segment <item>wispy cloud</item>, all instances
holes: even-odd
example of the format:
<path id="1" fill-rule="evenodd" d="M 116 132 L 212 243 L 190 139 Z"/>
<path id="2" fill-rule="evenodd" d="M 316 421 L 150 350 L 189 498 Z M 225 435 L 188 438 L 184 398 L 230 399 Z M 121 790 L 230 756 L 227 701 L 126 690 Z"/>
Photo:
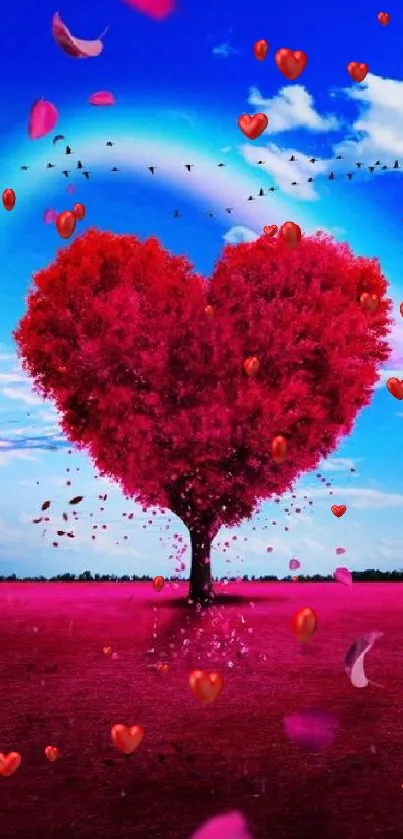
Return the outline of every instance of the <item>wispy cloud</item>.
<path id="1" fill-rule="evenodd" d="M 298 129 L 306 129 L 312 132 L 325 132 L 337 130 L 339 126 L 339 119 L 333 115 L 321 115 L 316 109 L 312 95 L 302 85 L 291 85 L 283 88 L 274 96 L 266 99 L 255 86 L 250 89 L 248 101 L 256 110 L 267 114 L 269 121 L 267 133 L 272 134 Z"/>
<path id="2" fill-rule="evenodd" d="M 329 458 L 325 460 L 320 464 L 319 469 L 320 471 L 337 472 L 343 472 L 350 471 L 356 468 L 356 461 L 349 458 L 338 457 L 334 458 Z"/>
<path id="3" fill-rule="evenodd" d="M 328 489 L 324 488 L 313 488 L 309 490 L 309 497 L 313 499 L 319 500 L 323 499 L 328 504 L 338 503 L 335 498 L 343 499 L 342 503 L 357 509 L 377 509 L 398 508 L 403 507 L 403 494 L 384 492 L 375 489 L 365 488 L 353 488 L 337 487 L 333 486 L 332 491 L 333 495 L 329 497 Z"/>
<path id="4" fill-rule="evenodd" d="M 0 392 L 6 399 L 16 400 L 32 406 L 36 405 L 43 404 L 43 400 L 36 394 L 32 391 L 27 389 L 19 388 L 15 388 L 5 387 L 0 390 Z"/>
<path id="5" fill-rule="evenodd" d="M 227 41 L 215 46 L 214 46 L 212 50 L 212 54 L 216 57 L 221 58 L 229 58 L 229 57 L 237 54 L 239 52 Z"/>
<path id="6" fill-rule="evenodd" d="M 315 200 L 318 196 L 313 183 L 307 183 L 307 179 L 311 176 L 313 168 L 308 155 L 294 149 L 281 148 L 272 142 L 259 147 L 244 144 L 240 149 L 245 160 L 252 165 L 270 174 L 283 192 L 298 200 Z M 324 160 L 316 160 L 314 174 L 316 175 L 325 173 L 329 167 L 329 162 Z M 258 159 L 263 160 L 263 164 L 257 164 Z M 294 186 L 294 182 L 298 183 L 298 188 Z M 289 158 L 295 158 L 292 162 Z"/>
<path id="7" fill-rule="evenodd" d="M 246 227 L 242 226 L 233 226 L 230 230 L 226 232 L 223 236 L 224 241 L 228 244 L 234 244 L 252 242 L 259 238 L 259 234 L 252 230 Z"/>

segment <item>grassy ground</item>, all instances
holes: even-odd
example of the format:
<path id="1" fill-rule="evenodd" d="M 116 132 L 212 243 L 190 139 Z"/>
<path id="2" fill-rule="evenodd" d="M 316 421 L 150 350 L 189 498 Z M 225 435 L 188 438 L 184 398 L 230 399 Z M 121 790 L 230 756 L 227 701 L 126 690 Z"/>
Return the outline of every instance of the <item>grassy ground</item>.
<path id="1" fill-rule="evenodd" d="M 0 585 L 0 752 L 21 751 L 23 764 L 11 778 L 0 778 L 0 836 L 33 839 L 92 838 L 187 839 L 204 819 L 229 809 L 241 809 L 258 839 L 370 839 L 403 836 L 403 634 L 402 585 L 357 583 L 351 590 L 335 584 L 231 584 L 224 589 L 229 601 L 204 613 L 192 613 L 182 605 L 185 589 L 166 588 L 157 595 L 149 584 L 12 584 Z M 313 705 L 339 714 L 340 732 L 328 753 L 306 755 L 284 737 L 283 716 Z M 344 652 L 356 637 L 373 629 L 386 633 L 367 657 L 367 674 L 384 686 L 354 690 L 343 670 Z M 201 708 L 188 687 L 189 670 L 199 667 L 221 670 L 226 682 L 222 693 L 214 705 Z M 129 758 L 115 751 L 109 736 L 113 723 L 144 725 L 146 735 L 138 751 Z M 318 629 L 308 648 L 299 648 L 290 629 L 291 616 L 301 606 L 311 606 L 318 614 Z M 45 759 L 44 749 L 49 743 L 61 748 L 61 758 L 53 765 Z M 156 663 L 169 661 L 168 673 L 158 672 Z M 113 650 L 110 656 L 102 651 L 107 645 Z"/>

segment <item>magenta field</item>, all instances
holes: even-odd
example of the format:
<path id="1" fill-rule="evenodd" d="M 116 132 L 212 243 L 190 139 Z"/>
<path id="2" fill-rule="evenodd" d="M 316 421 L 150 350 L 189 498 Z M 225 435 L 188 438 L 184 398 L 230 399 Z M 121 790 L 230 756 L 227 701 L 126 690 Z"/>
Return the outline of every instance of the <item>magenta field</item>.
<path id="1" fill-rule="evenodd" d="M 183 605 L 186 586 L 166 587 L 157 595 L 150 584 L 57 584 L 3 583 L 0 587 L 0 640 L 1 752 L 20 751 L 23 763 L 13 776 L 0 778 L 0 836 L 36 839 L 47 837 L 135 837 L 139 839 L 187 839 L 206 818 L 235 808 L 243 812 L 256 839 L 366 839 L 402 836 L 403 824 L 403 648 L 402 587 L 398 584 L 356 584 L 350 589 L 337 584 L 271 583 L 218 585 L 219 603 L 208 611 L 192 612 Z M 336 713 L 341 723 L 334 744 L 324 753 L 306 753 L 285 737 L 283 717 L 311 706 Z M 366 657 L 366 675 L 377 684 L 361 689 L 353 688 L 344 670 L 344 655 L 356 637 L 373 630 L 385 633 Z M 213 705 L 201 707 L 188 686 L 188 674 L 194 667 L 220 671 L 226 681 L 221 694 Z M 144 726 L 146 737 L 132 756 L 121 755 L 111 743 L 110 730 L 114 723 Z M 296 610 L 307 605 L 317 612 L 318 628 L 309 645 L 300 647 L 292 634 L 291 619 Z M 62 752 L 56 763 L 48 763 L 43 750 L 51 743 Z M 159 662 L 169 663 L 166 673 L 156 669 Z"/>

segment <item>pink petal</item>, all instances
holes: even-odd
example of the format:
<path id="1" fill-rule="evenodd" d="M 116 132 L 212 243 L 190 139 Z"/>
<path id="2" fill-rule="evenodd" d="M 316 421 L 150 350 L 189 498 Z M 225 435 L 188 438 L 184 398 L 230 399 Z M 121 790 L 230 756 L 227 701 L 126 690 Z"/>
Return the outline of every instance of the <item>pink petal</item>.
<path id="1" fill-rule="evenodd" d="M 191 839 L 253 839 L 249 831 L 244 816 L 239 812 L 236 811 L 210 819 L 205 823 L 192 835 Z"/>
<path id="2" fill-rule="evenodd" d="M 52 33 L 55 40 L 62 50 L 71 57 L 82 58 L 96 57 L 102 53 L 104 44 L 100 38 L 93 40 L 86 40 L 75 38 L 64 23 L 58 13 L 55 13 L 52 22 Z"/>
<path id="3" fill-rule="evenodd" d="M 337 567 L 334 572 L 334 579 L 342 584 L 346 585 L 351 587 L 353 582 L 351 573 L 348 568 L 342 567 Z"/>
<path id="4" fill-rule="evenodd" d="M 338 547 L 335 552 L 337 556 L 338 555 L 342 555 L 346 553 L 346 549 L 342 547 Z"/>
<path id="5" fill-rule="evenodd" d="M 57 217 L 57 213 L 55 210 L 51 209 L 46 209 L 43 216 L 43 220 L 45 224 L 50 224 L 55 222 Z"/>
<path id="6" fill-rule="evenodd" d="M 42 99 L 34 102 L 31 108 L 29 119 L 28 129 L 29 137 L 34 140 L 43 137 L 53 130 L 58 120 L 58 112 L 56 108 L 51 102 Z"/>
<path id="7" fill-rule="evenodd" d="M 89 98 L 89 104 L 96 106 L 110 106 L 116 104 L 115 96 L 109 91 L 100 91 L 92 94 Z"/>
<path id="8" fill-rule="evenodd" d="M 176 4 L 175 0 L 126 0 L 126 3 L 136 10 L 156 20 L 163 20 L 175 10 Z"/>
<path id="9" fill-rule="evenodd" d="M 297 559 L 293 558 L 295 559 L 291 559 L 289 563 L 289 569 L 291 570 L 295 570 L 300 568 L 301 566 L 301 564 Z"/>

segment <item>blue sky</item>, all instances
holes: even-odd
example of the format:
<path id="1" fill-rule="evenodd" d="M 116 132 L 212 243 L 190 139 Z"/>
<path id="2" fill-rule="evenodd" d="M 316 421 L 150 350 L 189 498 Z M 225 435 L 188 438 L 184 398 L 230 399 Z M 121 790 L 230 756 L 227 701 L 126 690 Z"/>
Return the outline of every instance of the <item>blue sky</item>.
<path id="1" fill-rule="evenodd" d="M 225 241 L 244 241 L 258 235 L 264 225 L 294 219 L 306 232 L 324 228 L 360 253 L 379 257 L 397 307 L 389 369 L 403 377 L 403 322 L 397 310 L 403 297 L 403 217 L 401 171 L 368 173 L 367 168 L 378 160 L 389 166 L 398 157 L 403 168 L 403 85 L 400 55 L 403 30 L 403 9 L 397 1 L 388 3 L 390 25 L 382 28 L 377 21 L 378 5 L 341 3 L 320 12 L 317 1 L 268 5 L 260 0 L 246 10 L 243 3 L 179 1 L 177 12 L 158 24 L 119 0 L 62 4 L 58 10 L 76 36 L 94 39 L 108 25 L 103 54 L 96 59 L 73 60 L 60 51 L 51 37 L 52 3 L 42 0 L 39 11 L 23 0 L 2 19 L 0 114 L 2 188 L 13 187 L 18 197 L 14 212 L 0 214 L 2 277 L 0 293 L 0 572 L 49 574 L 87 569 L 120 573 L 171 573 L 175 567 L 172 533 L 186 534 L 179 522 L 145 514 L 123 500 L 114 486 L 104 487 L 85 455 L 68 455 L 53 408 L 36 397 L 17 363 L 11 333 L 21 316 L 31 274 L 51 260 L 61 243 L 53 226 L 42 223 L 46 207 L 62 211 L 77 199 L 86 205 L 86 218 L 79 231 L 91 226 L 145 236 L 156 233 L 172 251 L 187 253 L 199 271 L 209 273 Z M 403 508 L 400 457 L 403 409 L 385 390 L 386 369 L 369 408 L 360 415 L 353 433 L 319 471 L 332 484 L 331 491 L 314 475 L 307 475 L 296 490 L 303 513 L 287 515 L 288 502 L 264 505 L 262 514 L 230 534 L 220 533 L 218 542 L 230 541 L 230 551 L 214 548 L 214 573 L 287 573 L 289 558 L 298 556 L 306 573 L 331 572 L 340 561 L 354 569 L 403 567 L 399 508 Z M 28 140 L 27 125 L 31 103 L 42 96 L 56 104 L 60 115 L 56 131 L 63 134 L 75 153 L 66 158 L 64 141 L 52 147 L 52 134 L 38 141 Z M 274 64 L 274 53 L 282 46 L 307 52 L 308 66 L 296 83 L 287 83 Z M 61 515 L 72 494 L 84 494 L 74 540 L 59 539 L 59 549 L 51 548 Z M 268 112 L 269 128 L 256 142 L 247 141 L 236 124 L 240 113 Z M 92 108 L 86 103 L 91 92 L 110 89 L 118 100 L 114 108 Z M 352 83 L 345 66 L 352 60 L 368 62 L 370 73 L 362 85 Z M 31 524 L 44 499 L 52 499 L 52 522 L 46 527 Z M 266 62 L 257 62 L 251 49 L 255 40 L 266 37 L 271 47 Z M 70 166 L 76 191 L 70 196 L 60 169 Z M 348 511 L 342 520 L 332 517 L 330 504 L 347 503 Z M 274 184 L 278 190 L 248 203 L 247 197 Z M 92 173 L 88 183 L 74 168 L 79 158 Z M 103 512 L 96 496 L 104 491 L 109 493 Z M 335 552 L 340 545 L 347 551 L 340 559 Z M 348 170 L 356 173 L 350 183 L 344 175 Z M 149 165 L 157 166 L 154 177 L 146 170 Z M 334 182 L 327 181 L 330 170 L 337 176 Z M 129 523 L 122 514 L 136 512 Z M 180 220 L 171 216 L 178 207 Z M 183 166 L 195 163 L 190 173 Z"/>

